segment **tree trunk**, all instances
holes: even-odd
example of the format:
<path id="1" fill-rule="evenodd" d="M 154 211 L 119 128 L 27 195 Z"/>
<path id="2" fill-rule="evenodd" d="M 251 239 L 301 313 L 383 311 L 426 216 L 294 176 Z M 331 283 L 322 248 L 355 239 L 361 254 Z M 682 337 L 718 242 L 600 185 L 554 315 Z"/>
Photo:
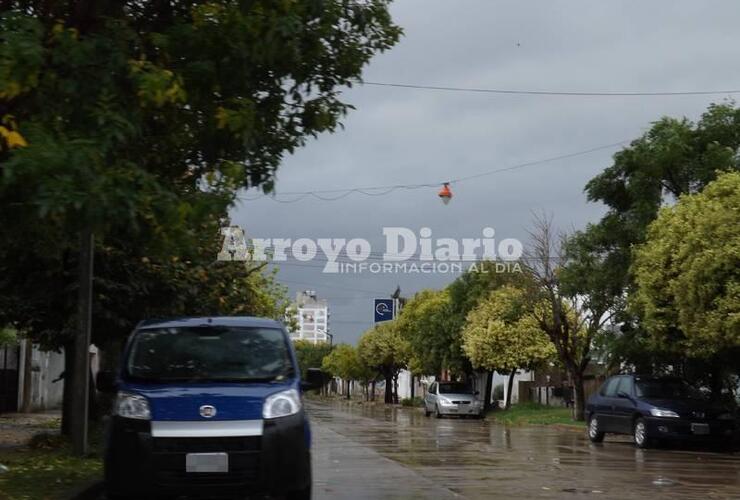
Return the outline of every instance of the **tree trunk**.
<path id="1" fill-rule="evenodd" d="M 351 399 L 352 386 L 353 382 L 352 380 L 348 380 L 347 383 L 347 392 L 346 399 L 349 400 Z"/>
<path id="2" fill-rule="evenodd" d="M 75 363 L 74 352 L 74 341 L 70 339 L 63 346 L 65 362 L 63 374 L 60 375 L 63 384 L 63 397 L 62 414 L 61 433 L 66 436 L 70 436 L 70 429 L 72 418 L 72 398 L 73 388 L 70 382 L 70 374 L 73 372 Z"/>
<path id="3" fill-rule="evenodd" d="M 375 402 L 376 392 L 376 380 L 373 380 L 371 384 L 371 401 Z"/>
<path id="4" fill-rule="evenodd" d="M 74 370 L 66 370 L 65 382 L 73 386 L 70 402 L 71 406 L 71 417 L 69 430 L 74 454 L 78 456 L 84 456 L 88 450 L 88 419 L 90 391 L 90 361 L 89 354 L 91 334 L 92 293 L 94 241 L 92 231 L 88 228 L 80 232 L 80 242 L 78 286 L 77 321 L 77 327 L 73 344 L 73 354 L 75 359 Z"/>
<path id="5" fill-rule="evenodd" d="M 412 374 L 410 374 L 410 396 L 412 400 L 414 399 L 415 395 L 415 385 L 414 380 L 415 382 L 415 376 Z"/>
<path id="6" fill-rule="evenodd" d="M 398 392 L 398 378 L 399 374 L 397 372 L 393 377 L 393 401 L 394 405 L 399 403 Z"/>
<path id="7" fill-rule="evenodd" d="M 388 373 L 385 377 L 385 391 L 384 402 L 387 404 L 393 404 L 393 375 Z"/>
<path id="8" fill-rule="evenodd" d="M 490 410 L 491 402 L 492 391 L 493 373 L 491 370 L 490 372 L 486 372 L 486 380 L 484 388 L 484 393 L 483 397 L 484 405 L 484 411 L 487 412 Z"/>
<path id="9" fill-rule="evenodd" d="M 583 373 L 577 370 L 571 375 L 573 376 L 574 394 L 574 420 L 579 421 L 585 420 L 584 409 L 585 411 L 585 393 Z"/>
<path id="10" fill-rule="evenodd" d="M 33 342 L 29 339 L 25 339 L 23 342 L 22 354 L 23 352 L 23 384 L 21 397 L 22 401 L 22 406 L 19 410 L 23 413 L 30 413 L 32 409 L 32 368 Z"/>
<path id="11" fill-rule="evenodd" d="M 512 370 L 509 376 L 507 393 L 506 396 L 505 409 L 510 409 L 511 405 L 512 398 L 513 384 L 516 373 L 516 370 Z"/>

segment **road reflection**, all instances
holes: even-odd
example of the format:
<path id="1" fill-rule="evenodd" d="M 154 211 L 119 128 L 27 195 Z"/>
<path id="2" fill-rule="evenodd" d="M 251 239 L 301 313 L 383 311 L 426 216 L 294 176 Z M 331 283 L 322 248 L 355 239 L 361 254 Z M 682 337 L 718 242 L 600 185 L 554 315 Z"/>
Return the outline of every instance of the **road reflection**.
<path id="1" fill-rule="evenodd" d="M 735 454 L 679 449 L 637 450 L 626 437 L 610 437 L 602 444 L 590 444 L 584 432 L 550 427 L 507 427 L 488 421 L 426 418 L 421 410 L 342 402 L 329 404 L 309 403 L 309 410 L 313 421 L 411 469 L 442 487 L 467 498 L 499 497 L 528 498 L 569 498 L 574 494 L 586 494 L 606 498 L 740 498 L 740 458 Z"/>

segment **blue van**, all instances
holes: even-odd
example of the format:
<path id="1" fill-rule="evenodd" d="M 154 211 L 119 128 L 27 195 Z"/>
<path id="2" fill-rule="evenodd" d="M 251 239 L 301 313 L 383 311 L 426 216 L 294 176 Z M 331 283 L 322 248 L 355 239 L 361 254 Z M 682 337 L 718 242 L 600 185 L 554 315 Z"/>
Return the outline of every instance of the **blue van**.
<path id="1" fill-rule="evenodd" d="M 185 496 L 227 497 L 260 494 L 275 495 L 293 499 L 308 499 L 311 495 L 310 427 L 302 404 L 302 391 L 321 385 L 321 372 L 309 369 L 307 381 L 302 384 L 294 350 L 283 325 L 275 320 L 250 317 L 213 317 L 150 321 L 140 323 L 128 340 L 119 373 L 100 373 L 98 379 L 99 389 L 117 391 L 108 430 L 105 457 L 105 481 L 108 498 L 160 498 Z"/>

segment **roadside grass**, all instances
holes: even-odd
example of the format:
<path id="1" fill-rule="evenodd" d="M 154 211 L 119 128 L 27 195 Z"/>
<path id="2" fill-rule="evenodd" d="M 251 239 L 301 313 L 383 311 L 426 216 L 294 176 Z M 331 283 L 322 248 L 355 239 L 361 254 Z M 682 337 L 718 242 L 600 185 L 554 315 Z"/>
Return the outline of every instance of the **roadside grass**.
<path id="1" fill-rule="evenodd" d="M 424 400 L 423 398 L 416 396 L 418 397 L 410 398 L 403 398 L 400 402 L 401 406 L 406 407 L 423 407 L 424 405 Z"/>
<path id="2" fill-rule="evenodd" d="M 488 417 L 493 419 L 498 422 L 508 425 L 555 425 L 572 427 L 577 428 L 585 428 L 585 422 L 580 422 L 572 420 L 572 409 L 568 408 L 547 406 L 534 403 L 524 403 L 513 405 L 509 410 L 497 409 L 488 413 Z"/>
<path id="3" fill-rule="evenodd" d="M 102 477 L 102 461 L 100 457 L 100 429 L 91 429 L 91 454 L 87 457 L 78 457 L 73 455 L 68 442 L 57 434 L 45 433 L 37 434 L 27 446 L 8 449 L 0 449 L 0 463 L 8 468 L 7 472 L 0 473 L 0 500 L 65 500 L 84 486 Z"/>

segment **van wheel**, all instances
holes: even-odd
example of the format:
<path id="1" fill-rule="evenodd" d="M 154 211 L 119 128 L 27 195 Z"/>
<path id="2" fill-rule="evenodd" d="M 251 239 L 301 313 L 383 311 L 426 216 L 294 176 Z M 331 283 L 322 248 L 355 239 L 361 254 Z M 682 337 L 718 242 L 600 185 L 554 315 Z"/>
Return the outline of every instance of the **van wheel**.
<path id="1" fill-rule="evenodd" d="M 425 404 L 424 411 L 425 417 L 429 417 L 431 414 L 431 413 L 427 408 Z"/>
<path id="2" fill-rule="evenodd" d="M 600 429 L 599 423 L 596 415 L 592 415 L 589 420 L 588 427 L 588 436 L 591 442 L 598 443 L 602 442 L 604 439 L 605 433 L 602 431 Z"/>
<path id="3" fill-rule="evenodd" d="M 644 419 L 639 418 L 634 422 L 633 433 L 633 437 L 634 443 L 637 447 L 642 449 L 649 448 L 651 443 L 649 438 L 647 434 L 647 425 Z"/>

